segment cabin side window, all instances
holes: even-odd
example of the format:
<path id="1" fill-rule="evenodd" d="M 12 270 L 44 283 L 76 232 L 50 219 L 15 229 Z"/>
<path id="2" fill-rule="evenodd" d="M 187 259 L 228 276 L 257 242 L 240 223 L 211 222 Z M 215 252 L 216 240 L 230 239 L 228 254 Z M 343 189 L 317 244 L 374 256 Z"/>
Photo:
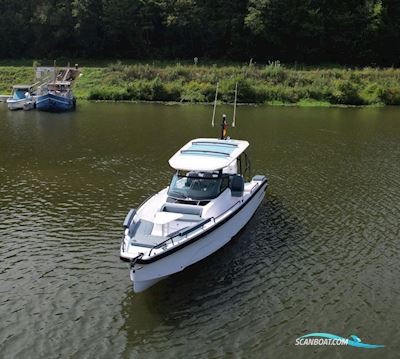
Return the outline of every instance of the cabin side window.
<path id="1" fill-rule="evenodd" d="M 228 175 L 223 175 L 222 178 L 220 192 L 221 193 L 226 190 L 229 186 L 230 180 Z"/>

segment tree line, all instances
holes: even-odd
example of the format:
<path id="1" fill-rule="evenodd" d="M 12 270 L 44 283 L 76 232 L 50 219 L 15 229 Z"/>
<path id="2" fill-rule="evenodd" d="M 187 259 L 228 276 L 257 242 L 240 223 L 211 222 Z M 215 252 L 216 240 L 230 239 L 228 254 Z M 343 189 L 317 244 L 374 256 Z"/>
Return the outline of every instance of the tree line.
<path id="1" fill-rule="evenodd" d="M 400 0 L 192 0 L 0 0 L 0 58 L 36 57 L 68 57 L 158 59 L 218 59 L 232 61 L 242 61 L 252 58 L 260 62 L 275 60 L 292 63 L 296 62 L 313 64 L 334 63 L 350 65 L 400 65 Z"/>

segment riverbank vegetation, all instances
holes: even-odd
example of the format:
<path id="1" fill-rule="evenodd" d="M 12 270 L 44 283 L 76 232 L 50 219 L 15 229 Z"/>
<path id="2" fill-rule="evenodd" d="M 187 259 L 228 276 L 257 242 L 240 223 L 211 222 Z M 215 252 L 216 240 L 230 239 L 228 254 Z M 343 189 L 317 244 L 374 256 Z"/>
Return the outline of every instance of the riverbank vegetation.
<path id="1" fill-rule="evenodd" d="M 8 91 L 13 84 L 32 81 L 31 70 L 22 58 L 84 58 L 77 61 L 83 69 L 83 75 L 74 86 L 75 95 L 80 99 L 105 100 L 199 102 L 212 102 L 216 85 L 219 81 L 220 101 L 232 102 L 235 84 L 239 84 L 238 101 L 256 103 L 314 105 L 400 105 L 400 62 L 400 2 L 396 0 L 339 0 L 335 1 L 317 0 L 239 0 L 235 1 L 219 0 L 156 0 L 41 0 L 9 1 L 0 2 L 0 92 Z M 57 61 L 64 66 L 68 61 Z M 116 59 L 132 59 L 121 62 Z"/>
<path id="2" fill-rule="evenodd" d="M 223 102 L 233 102 L 235 85 L 238 82 L 238 102 L 247 103 L 290 104 L 322 106 L 327 105 L 400 105 L 400 69 L 390 68 L 368 68 L 352 69 L 340 67 L 306 67 L 286 66 L 277 61 L 262 65 L 255 64 L 217 65 L 196 65 L 185 63 L 175 63 L 133 64 L 118 62 L 102 67 L 82 67 L 82 76 L 76 81 L 74 92 L 78 99 L 122 101 L 164 101 L 201 103 L 214 101 L 216 83 L 219 82 L 219 100 Z M 0 92 L 8 91 L 13 84 L 32 81 L 33 72 L 31 67 L 0 67 Z"/>

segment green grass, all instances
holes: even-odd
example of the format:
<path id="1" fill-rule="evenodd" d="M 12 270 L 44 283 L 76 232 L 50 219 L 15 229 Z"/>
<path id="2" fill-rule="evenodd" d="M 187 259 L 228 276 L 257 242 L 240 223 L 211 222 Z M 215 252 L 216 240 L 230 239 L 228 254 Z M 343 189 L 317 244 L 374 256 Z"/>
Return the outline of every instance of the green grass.
<path id="1" fill-rule="evenodd" d="M 400 70 L 393 68 L 371 68 L 353 69 L 333 66 L 325 67 L 284 66 L 278 62 L 262 65 L 209 63 L 196 66 L 188 62 L 184 63 L 167 61 L 163 62 L 142 63 L 133 61 L 116 62 L 107 64 L 106 60 L 96 61 L 83 59 L 70 62 L 83 64 L 82 75 L 74 84 L 74 92 L 78 99 L 124 101 L 163 101 L 197 103 L 213 101 L 216 83 L 219 82 L 219 100 L 223 102 L 233 102 L 235 85 L 238 81 L 238 102 L 247 103 L 265 103 L 275 105 L 317 106 L 346 105 L 356 106 L 365 105 L 375 106 L 388 105 L 400 105 Z M 10 67 L 5 60 L 0 62 L 0 85 L 0 93 L 7 93 L 13 84 L 33 81 L 33 71 L 31 66 L 24 66 L 30 61 L 20 60 L 18 67 Z M 49 65 L 50 61 L 41 64 Z M 58 60 L 58 64 L 66 62 Z"/>
<path id="2" fill-rule="evenodd" d="M 297 104 L 298 106 L 303 107 L 328 107 L 332 105 L 329 102 L 325 101 L 320 101 L 312 99 L 308 99 L 308 98 L 306 99 L 301 99 Z"/>
<path id="3" fill-rule="evenodd" d="M 0 94 L 7 94 L 11 93 L 11 89 L 13 85 L 18 84 L 29 84 L 33 83 L 34 79 L 34 73 L 32 67 L 0 67 Z"/>

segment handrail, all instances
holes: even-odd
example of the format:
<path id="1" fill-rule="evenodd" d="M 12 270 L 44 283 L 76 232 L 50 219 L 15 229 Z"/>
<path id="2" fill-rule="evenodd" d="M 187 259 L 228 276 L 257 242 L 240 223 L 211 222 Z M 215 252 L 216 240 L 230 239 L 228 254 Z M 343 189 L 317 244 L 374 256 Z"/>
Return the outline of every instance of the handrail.
<path id="1" fill-rule="evenodd" d="M 171 240 L 174 245 L 173 239 L 179 236 L 181 237 L 186 235 L 190 233 L 203 226 L 212 220 L 216 221 L 214 217 L 209 217 L 211 218 L 206 219 L 203 221 L 185 230 L 185 229 L 182 230 L 177 233 L 176 232 L 171 235 L 167 237 L 167 239 L 151 248 L 150 252 L 149 252 L 148 256 L 150 256 L 153 250 L 156 249 L 160 248 L 164 245 L 169 241 Z"/>
<path id="2" fill-rule="evenodd" d="M 254 184 L 252 188 L 251 187 L 250 192 L 252 192 L 255 188 L 256 186 L 257 188 L 258 184 L 259 183 Z"/>
<path id="3" fill-rule="evenodd" d="M 130 260 L 130 269 L 133 269 L 137 261 L 143 257 L 144 253 L 139 253 L 138 256 L 135 257 Z"/>
<path id="4" fill-rule="evenodd" d="M 188 228 L 189 229 L 183 229 L 178 233 L 173 237 L 180 236 L 184 236 L 193 231 L 203 226 L 207 223 L 211 221 L 215 217 L 211 217 L 207 219 L 206 219 L 198 224 Z"/>

